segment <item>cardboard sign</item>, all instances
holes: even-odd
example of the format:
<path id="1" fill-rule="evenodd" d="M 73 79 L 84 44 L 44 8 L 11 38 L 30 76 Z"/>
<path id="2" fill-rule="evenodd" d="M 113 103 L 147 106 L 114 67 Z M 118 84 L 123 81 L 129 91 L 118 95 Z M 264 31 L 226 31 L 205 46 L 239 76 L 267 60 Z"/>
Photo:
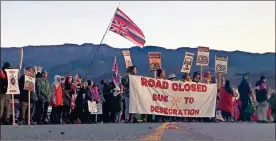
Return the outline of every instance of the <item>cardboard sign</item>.
<path id="1" fill-rule="evenodd" d="M 29 70 L 25 70 L 25 79 L 24 86 L 24 90 L 31 91 L 35 91 L 35 79 L 36 79 L 35 75 L 36 77 L 35 70 L 33 69 Z"/>
<path id="2" fill-rule="evenodd" d="M 185 55 L 183 65 L 181 71 L 181 72 L 186 73 L 190 73 L 190 72 L 192 65 L 194 54 L 192 53 L 186 52 Z"/>
<path id="3" fill-rule="evenodd" d="M 95 101 L 92 101 L 92 102 L 88 100 L 87 103 L 88 101 L 88 109 L 91 115 L 92 114 L 102 114 L 102 104 L 100 103 L 97 104 Z"/>
<path id="4" fill-rule="evenodd" d="M 199 66 L 208 66 L 209 64 L 209 47 L 200 47 L 199 45 L 198 49 L 197 60 L 196 65 Z"/>
<path id="5" fill-rule="evenodd" d="M 5 69 L 7 75 L 8 85 L 6 94 L 20 94 L 20 92 L 18 82 L 19 69 Z"/>
<path id="6" fill-rule="evenodd" d="M 132 66 L 132 62 L 131 57 L 129 50 L 124 50 L 122 51 L 125 61 L 126 68 L 129 68 L 127 67 Z"/>
<path id="7" fill-rule="evenodd" d="M 148 53 L 149 59 L 149 67 L 150 71 L 155 71 L 159 69 L 161 69 L 161 53 L 159 52 L 150 52 Z"/>
<path id="8" fill-rule="evenodd" d="M 228 59 L 228 57 L 226 56 L 217 56 L 216 54 L 215 59 L 215 72 L 220 73 L 226 73 L 227 74 Z"/>
<path id="9" fill-rule="evenodd" d="M 40 74 L 42 71 L 42 66 L 34 66 L 36 75 L 39 71 Z"/>

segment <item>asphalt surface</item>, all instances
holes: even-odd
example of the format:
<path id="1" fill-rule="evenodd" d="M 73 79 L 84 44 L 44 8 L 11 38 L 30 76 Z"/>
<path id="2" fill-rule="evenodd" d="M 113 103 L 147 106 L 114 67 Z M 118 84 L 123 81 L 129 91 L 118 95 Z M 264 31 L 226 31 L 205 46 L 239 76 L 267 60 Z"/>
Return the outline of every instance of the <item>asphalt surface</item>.
<path id="1" fill-rule="evenodd" d="M 180 123 L 148 123 L 126 124 L 90 124 L 68 125 L 50 125 L 18 126 L 1 126 L 1 139 L 4 140 L 89 140 L 156 140 L 184 140 L 188 139 L 199 140 L 220 140 L 218 139 L 241 140 L 249 139 L 258 140 L 275 140 L 275 124 L 241 123 Z"/>

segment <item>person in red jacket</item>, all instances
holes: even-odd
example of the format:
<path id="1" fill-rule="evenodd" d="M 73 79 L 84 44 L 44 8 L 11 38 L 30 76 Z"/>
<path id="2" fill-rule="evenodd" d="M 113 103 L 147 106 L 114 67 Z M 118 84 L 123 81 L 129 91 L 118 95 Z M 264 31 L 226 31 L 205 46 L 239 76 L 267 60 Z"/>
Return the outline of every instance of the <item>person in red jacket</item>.
<path id="1" fill-rule="evenodd" d="M 222 113 L 222 117 L 223 117 L 225 121 L 230 122 L 232 118 L 233 107 L 233 103 L 232 99 L 235 95 L 233 90 L 230 85 L 230 81 L 226 79 L 225 86 L 221 88 L 220 92 L 219 109 L 220 109 Z"/>
<path id="2" fill-rule="evenodd" d="M 61 120 L 63 108 L 63 95 L 62 90 L 61 77 L 59 75 L 55 75 L 54 77 L 54 81 L 51 87 L 51 101 L 52 107 L 53 123 L 55 124 L 59 124 L 62 122 L 60 122 Z"/>

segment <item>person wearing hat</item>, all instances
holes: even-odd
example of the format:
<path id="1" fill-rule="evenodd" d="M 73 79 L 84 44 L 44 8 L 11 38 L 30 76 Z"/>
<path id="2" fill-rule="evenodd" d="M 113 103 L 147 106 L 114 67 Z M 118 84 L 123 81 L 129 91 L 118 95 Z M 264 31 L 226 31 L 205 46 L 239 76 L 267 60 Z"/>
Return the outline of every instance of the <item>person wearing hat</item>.
<path id="1" fill-rule="evenodd" d="M 2 68 L 0 74 L 1 72 L 0 83 L 0 120 L 2 116 L 3 118 L 3 113 L 4 115 L 4 124 L 9 124 L 10 122 L 9 123 L 10 115 L 10 102 L 11 98 L 10 95 L 6 95 L 8 84 L 7 75 L 5 69 L 12 69 L 11 65 L 7 62 L 5 62 Z M 0 121 L 0 124 L 2 124 L 2 121 Z M 4 112 L 5 110 L 5 114 Z"/>
<path id="2" fill-rule="evenodd" d="M 268 101 L 268 92 L 266 83 L 266 79 L 265 76 L 261 76 L 260 80 L 257 81 L 255 86 L 256 100 L 258 102 L 258 106 L 257 111 L 258 121 L 264 123 L 262 122 L 267 122 L 267 117 Z"/>
<path id="3" fill-rule="evenodd" d="M 48 108 L 50 103 L 50 85 L 48 79 L 47 80 L 48 75 L 47 71 L 43 70 L 41 74 L 43 76 L 37 80 L 36 83 L 36 91 L 38 99 L 37 103 L 36 101 L 35 116 L 34 121 L 38 123 L 38 124 L 42 124 L 43 123 L 47 124 L 50 121 L 46 121 L 47 117 Z"/>
<path id="4" fill-rule="evenodd" d="M 20 77 L 19 82 L 19 88 L 20 92 L 19 99 L 20 104 L 19 113 L 19 124 L 23 124 L 23 125 L 27 123 L 26 115 L 29 104 L 28 106 L 28 91 L 24 90 L 25 78 L 25 74 L 24 74 Z M 30 103 L 31 104 L 30 107 L 32 109 L 37 101 L 38 99 L 37 94 L 34 92 L 30 92 L 30 97 L 31 95 L 30 100 L 31 100 Z M 32 67 L 28 67 L 24 70 L 29 71 L 34 71 Z M 32 112 L 31 115 L 33 114 Z"/>
<path id="5" fill-rule="evenodd" d="M 208 72 L 205 72 L 204 77 L 204 83 L 209 84 L 213 83 L 212 82 L 212 76 L 210 71 L 206 71 Z"/>
<path id="6" fill-rule="evenodd" d="M 240 95 L 241 108 L 240 113 L 240 120 L 243 121 L 250 121 L 250 118 L 253 113 L 252 101 L 250 100 L 254 98 L 252 93 L 250 84 L 248 82 L 248 78 L 247 76 L 243 76 L 242 80 L 239 86 L 238 87 L 238 91 Z"/>
<path id="7" fill-rule="evenodd" d="M 169 116 L 165 117 L 165 120 L 170 121 L 178 121 L 181 119 L 178 117 L 172 116 Z M 174 74 L 170 74 L 168 80 L 173 81 L 177 81 L 177 76 L 173 73 Z"/>

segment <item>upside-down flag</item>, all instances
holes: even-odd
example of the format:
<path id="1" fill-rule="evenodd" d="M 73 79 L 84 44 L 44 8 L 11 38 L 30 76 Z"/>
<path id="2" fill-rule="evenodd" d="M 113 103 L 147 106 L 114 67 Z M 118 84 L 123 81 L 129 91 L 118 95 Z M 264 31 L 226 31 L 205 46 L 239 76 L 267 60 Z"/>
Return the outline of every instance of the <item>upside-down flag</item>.
<path id="1" fill-rule="evenodd" d="M 114 91 L 115 89 L 114 96 L 116 96 L 121 93 L 122 93 L 123 88 L 122 86 L 121 79 L 121 75 L 119 73 L 117 60 L 115 55 L 114 59 L 114 63 L 112 68 L 113 74 L 112 78 L 114 85 L 115 83 L 116 89 L 115 87 Z"/>
<path id="2" fill-rule="evenodd" d="M 135 44 L 140 47 L 143 47 L 146 41 L 145 42 L 145 37 L 142 31 L 129 17 L 118 8 L 117 9 L 115 13 L 114 17 L 112 21 L 112 23 L 109 29 L 111 31 L 118 34 L 127 39 Z"/>

